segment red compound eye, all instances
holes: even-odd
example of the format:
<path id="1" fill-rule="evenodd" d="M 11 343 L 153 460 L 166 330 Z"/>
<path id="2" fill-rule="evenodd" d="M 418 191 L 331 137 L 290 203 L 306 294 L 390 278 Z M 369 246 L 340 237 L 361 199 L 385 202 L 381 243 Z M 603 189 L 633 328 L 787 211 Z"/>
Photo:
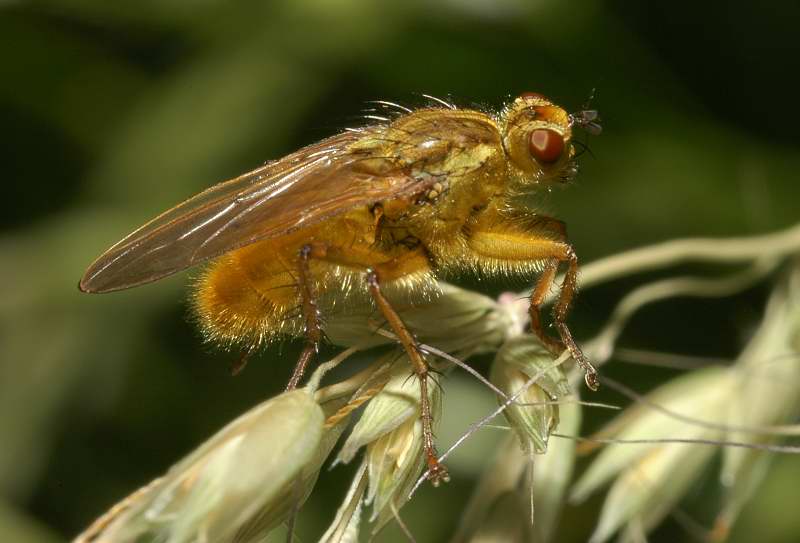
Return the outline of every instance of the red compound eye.
<path id="1" fill-rule="evenodd" d="M 555 131 L 550 129 L 541 128 L 533 131 L 530 136 L 529 146 L 529 150 L 532 156 L 538 161 L 542 163 L 551 163 L 557 161 L 561 156 L 565 146 L 563 137 Z"/>

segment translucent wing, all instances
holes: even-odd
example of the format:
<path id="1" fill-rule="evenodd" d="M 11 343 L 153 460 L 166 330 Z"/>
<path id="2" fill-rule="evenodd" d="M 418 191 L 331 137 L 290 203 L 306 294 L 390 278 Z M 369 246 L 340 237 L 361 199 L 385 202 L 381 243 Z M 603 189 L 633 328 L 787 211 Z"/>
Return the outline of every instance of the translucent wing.
<path id="1" fill-rule="evenodd" d="M 426 188 L 423 183 L 404 173 L 407 169 L 389 162 L 377 175 L 373 169 L 364 168 L 361 162 L 365 157 L 350 151 L 348 147 L 364 134 L 346 132 L 303 149 L 282 159 L 210 188 L 166 212 L 140 228 L 109 249 L 90 266 L 79 284 L 80 289 L 87 292 L 105 292 L 123 289 L 153 281 L 259 240 L 277 236 L 313 224 L 357 206 L 368 205 L 390 197 L 410 196 Z"/>

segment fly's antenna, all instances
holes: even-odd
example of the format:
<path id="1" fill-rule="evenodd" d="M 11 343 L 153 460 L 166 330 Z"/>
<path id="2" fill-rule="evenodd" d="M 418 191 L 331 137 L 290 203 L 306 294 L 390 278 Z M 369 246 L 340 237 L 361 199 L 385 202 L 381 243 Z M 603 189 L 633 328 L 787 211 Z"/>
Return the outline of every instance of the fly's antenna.
<path id="1" fill-rule="evenodd" d="M 597 136 L 602 133 L 602 127 L 599 123 L 600 119 L 598 110 L 590 108 L 593 101 L 596 95 L 596 88 L 593 88 L 588 98 L 580 111 L 569 114 L 570 126 L 580 126 L 588 135 Z"/>

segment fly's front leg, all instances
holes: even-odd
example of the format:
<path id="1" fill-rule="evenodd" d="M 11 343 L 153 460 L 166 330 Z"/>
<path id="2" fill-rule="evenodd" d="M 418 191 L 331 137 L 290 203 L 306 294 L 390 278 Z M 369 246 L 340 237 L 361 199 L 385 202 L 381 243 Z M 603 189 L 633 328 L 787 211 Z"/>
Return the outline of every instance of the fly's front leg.
<path id="1" fill-rule="evenodd" d="M 304 331 L 306 343 L 286 388 L 287 391 L 296 388 L 302 377 L 308 364 L 316 355 L 323 337 L 321 318 L 318 307 L 317 298 L 310 276 L 309 260 L 312 253 L 312 245 L 304 245 L 301 249 L 298 256 L 298 288 L 301 300 L 301 310 L 304 321 Z"/>
<path id="2" fill-rule="evenodd" d="M 585 382 L 591 390 L 596 391 L 599 387 L 599 382 L 596 370 L 591 364 L 575 341 L 566 323 L 566 318 L 577 289 L 578 259 L 571 245 L 563 243 L 556 249 L 560 255 L 559 262 L 567 262 L 567 267 L 561 287 L 559 298 L 553 309 L 553 321 L 558 331 L 560 337 L 572 356 L 585 373 Z M 534 301 L 532 292 L 530 312 L 539 311 L 539 305 L 534 310 Z"/>
<path id="3" fill-rule="evenodd" d="M 531 295 L 530 316 L 532 330 L 554 354 L 559 354 L 566 348 L 579 366 L 584 370 L 586 385 L 593 390 L 597 390 L 599 384 L 596 370 L 589 362 L 575 341 L 566 323 L 566 319 L 577 288 L 578 261 L 572 246 L 567 243 L 562 222 L 545 217 L 537 217 L 528 221 L 528 229 L 519 228 L 522 221 L 477 220 L 469 229 L 468 244 L 480 264 L 484 263 L 490 270 L 496 263 L 510 269 L 518 268 L 522 269 L 534 262 L 541 262 L 545 265 Z M 561 341 L 549 336 L 543 328 L 539 311 L 554 282 L 559 266 L 566 262 L 567 268 L 560 290 L 560 295 L 553 309 L 553 321 Z"/>
<path id="4" fill-rule="evenodd" d="M 549 350 L 555 354 L 561 353 L 565 347 L 561 341 L 553 337 L 547 333 L 543 325 L 541 317 L 541 308 L 555 280 L 559 265 L 559 260 L 553 259 L 546 263 L 542 272 L 531 293 L 530 299 L 529 314 L 531 325 L 531 329 L 540 340 Z"/>

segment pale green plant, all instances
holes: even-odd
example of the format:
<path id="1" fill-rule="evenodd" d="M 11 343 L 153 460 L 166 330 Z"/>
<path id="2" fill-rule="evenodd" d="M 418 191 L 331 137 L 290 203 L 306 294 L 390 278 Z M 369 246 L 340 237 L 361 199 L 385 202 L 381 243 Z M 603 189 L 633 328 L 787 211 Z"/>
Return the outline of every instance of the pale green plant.
<path id="1" fill-rule="evenodd" d="M 622 541 L 640 541 L 673 511 L 718 450 L 724 450 L 721 478 L 725 496 L 715 528 L 705 535 L 723 540 L 744 503 L 753 497 L 773 453 L 800 453 L 800 448 L 776 443 L 785 435 L 799 433 L 794 423 L 800 414 L 800 265 L 791 260 L 783 277 L 777 283 L 760 326 L 734 365 L 693 370 L 641 396 L 605 377 L 605 384 L 631 397 L 635 402 L 593 437 L 580 438 L 583 403 L 578 399 L 580 372 L 565 367 L 566 354 L 555 360 L 526 329 L 525 296 L 502 296 L 498 300 L 442 283 L 440 297 L 402 311 L 435 369 L 442 374 L 465 365 L 459 360 L 476 353 L 496 353 L 488 381 L 470 369 L 498 399 L 498 409 L 477 422 L 441 456 L 441 460 L 480 427 L 494 426 L 499 438 L 495 456 L 488 464 L 452 540 L 478 542 L 553 541 L 566 495 L 576 502 L 611 484 L 591 540 L 600 543 L 619 533 Z M 277 526 L 287 525 L 290 533 L 300 508 L 313 490 L 317 476 L 346 429 L 351 427 L 333 463 L 361 462 L 348 492 L 320 542 L 356 542 L 366 521 L 373 536 L 386 524 L 395 520 L 411 536 L 414 527 L 403 524 L 399 513 L 424 480 L 418 382 L 413 376 L 401 348 L 394 346 L 347 380 L 323 385 L 327 372 L 357 351 L 381 344 L 394 344 L 394 335 L 380 329 L 368 309 L 331 322 L 328 334 L 334 342 L 351 347 L 316 370 L 304 388 L 273 397 L 237 419 L 162 476 L 115 507 L 75 541 L 84 542 L 147 541 L 177 543 L 207 541 L 236 542 L 265 541 Z M 612 359 L 621 330 L 641 306 L 675 295 L 725 296 L 763 279 L 800 250 L 800 225 L 786 231 L 755 239 L 678 241 L 617 255 L 584 267 L 583 288 L 626 275 L 693 259 L 746 264 L 745 269 L 719 279 L 676 277 L 640 287 L 625 297 L 595 339 L 586 342 L 587 350 L 599 364 Z M 607 445 L 570 489 L 576 454 L 575 440 Z M 445 381 L 433 374 L 427 389 L 438 420 Z M 508 425 L 497 429 L 493 419 L 502 412 Z"/>

